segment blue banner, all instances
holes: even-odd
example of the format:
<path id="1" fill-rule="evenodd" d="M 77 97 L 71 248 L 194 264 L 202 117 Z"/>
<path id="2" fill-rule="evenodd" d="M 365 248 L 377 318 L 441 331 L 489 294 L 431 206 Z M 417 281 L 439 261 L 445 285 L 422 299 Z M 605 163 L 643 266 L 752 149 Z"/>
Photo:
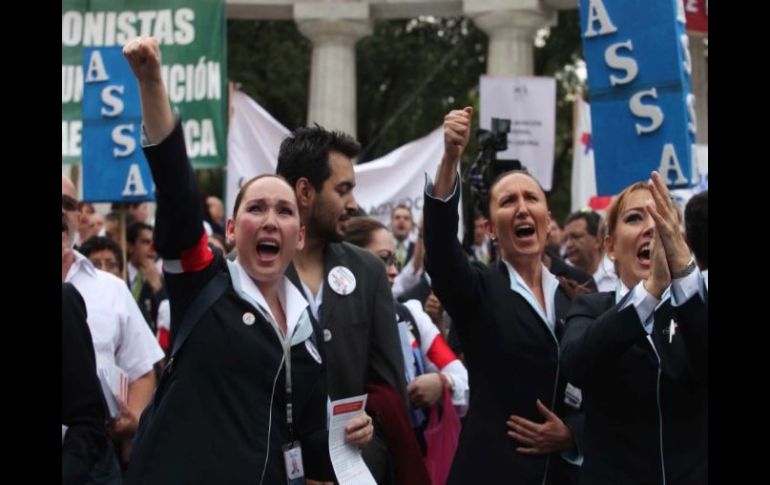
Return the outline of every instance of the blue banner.
<path id="1" fill-rule="evenodd" d="M 82 108 L 83 126 L 83 140 L 82 144 L 84 200 L 92 202 L 137 202 L 154 200 L 154 187 L 150 170 L 141 147 L 141 110 L 137 82 L 127 62 L 123 56 L 121 47 L 84 48 L 84 87 Z"/>
<path id="2" fill-rule="evenodd" d="M 694 98 L 690 92 L 691 63 L 683 8 L 680 0 L 580 0 L 581 35 L 587 64 L 597 187 L 598 195 L 614 195 L 633 182 L 647 180 L 653 170 L 660 171 L 671 188 L 686 188 L 698 183 L 697 164 L 695 158 L 695 131 Z"/>

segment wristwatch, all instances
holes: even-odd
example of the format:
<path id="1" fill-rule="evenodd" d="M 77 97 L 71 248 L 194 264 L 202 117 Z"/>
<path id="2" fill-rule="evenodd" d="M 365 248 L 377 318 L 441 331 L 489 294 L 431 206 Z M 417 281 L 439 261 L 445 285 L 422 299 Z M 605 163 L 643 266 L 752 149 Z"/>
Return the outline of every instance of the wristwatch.
<path id="1" fill-rule="evenodd" d="M 671 279 L 678 279 L 686 277 L 690 274 L 696 269 L 696 265 L 695 258 L 692 256 L 688 263 L 684 269 L 678 272 L 671 274 Z"/>

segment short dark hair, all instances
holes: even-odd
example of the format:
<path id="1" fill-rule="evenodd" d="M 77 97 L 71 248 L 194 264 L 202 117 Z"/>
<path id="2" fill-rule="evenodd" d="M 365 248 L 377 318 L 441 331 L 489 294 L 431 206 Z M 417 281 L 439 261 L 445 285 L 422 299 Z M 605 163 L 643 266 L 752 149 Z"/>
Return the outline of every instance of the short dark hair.
<path id="1" fill-rule="evenodd" d="M 404 210 L 408 211 L 410 219 L 412 219 L 412 212 L 410 208 L 405 205 L 407 204 L 401 203 L 399 204 L 398 204 L 392 209 L 391 214 L 391 218 L 392 218 L 396 211 L 400 209 L 404 209 Z"/>
<path id="2" fill-rule="evenodd" d="M 708 268 L 708 189 L 692 196 L 686 205 L 684 214 L 685 230 L 687 241 L 697 260 L 703 266 L 704 270 Z"/>
<path id="3" fill-rule="evenodd" d="M 118 270 L 122 272 L 123 266 L 122 249 L 118 244 L 108 237 L 100 236 L 92 236 L 79 246 L 78 251 L 85 256 L 88 257 L 91 253 L 106 250 L 113 252 L 118 263 Z"/>
<path id="4" fill-rule="evenodd" d="M 126 233 L 126 239 L 127 243 L 134 244 L 139 236 L 140 232 L 144 230 L 148 230 L 152 232 L 154 227 L 150 225 L 143 222 L 132 222 L 128 227 Z"/>
<path id="5" fill-rule="evenodd" d="M 330 151 L 337 151 L 350 158 L 357 156 L 361 149 L 360 144 L 352 137 L 340 131 L 328 131 L 317 124 L 315 126 L 298 128 L 281 143 L 278 158 L 276 173 L 284 177 L 292 188 L 294 189 L 299 178 L 305 177 L 317 191 L 320 191 L 325 180 L 330 177 L 329 156 Z"/>
<path id="6" fill-rule="evenodd" d="M 371 241 L 373 232 L 382 229 L 388 230 L 386 226 L 378 220 L 368 217 L 353 217 L 346 222 L 345 227 L 345 232 L 343 240 L 360 247 L 366 247 Z"/>
<path id="7" fill-rule="evenodd" d="M 588 234 L 595 237 L 598 235 L 598 231 L 601 219 L 601 215 L 591 210 L 586 211 L 577 211 L 570 214 L 565 221 L 564 226 L 566 227 L 569 223 L 583 219 L 586 223 L 586 229 Z"/>

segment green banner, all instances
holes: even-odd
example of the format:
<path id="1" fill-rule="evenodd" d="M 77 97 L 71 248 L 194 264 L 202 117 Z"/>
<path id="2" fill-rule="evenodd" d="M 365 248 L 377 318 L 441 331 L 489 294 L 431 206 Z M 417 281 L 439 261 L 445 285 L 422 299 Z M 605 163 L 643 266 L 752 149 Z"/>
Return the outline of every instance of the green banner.
<path id="1" fill-rule="evenodd" d="M 137 35 L 155 36 L 160 41 L 163 63 L 163 75 L 172 105 L 181 113 L 188 154 L 196 167 L 220 166 L 226 164 L 226 110 L 227 102 L 225 9 L 223 0 L 62 0 L 62 162 L 70 164 L 81 161 L 82 125 L 81 103 L 83 94 L 82 47 L 122 46 Z"/>

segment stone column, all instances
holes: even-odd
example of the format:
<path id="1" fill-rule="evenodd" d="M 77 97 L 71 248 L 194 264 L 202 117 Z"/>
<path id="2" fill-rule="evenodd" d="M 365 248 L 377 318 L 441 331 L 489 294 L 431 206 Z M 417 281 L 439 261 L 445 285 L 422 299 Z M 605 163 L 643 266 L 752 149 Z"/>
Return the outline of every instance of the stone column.
<path id="1" fill-rule="evenodd" d="M 697 131 L 696 139 L 698 144 L 708 144 L 708 67 L 703 36 L 688 34 L 692 65 L 691 88 L 692 92 L 695 96 L 695 104 Z"/>
<path id="2" fill-rule="evenodd" d="M 471 17 L 476 25 L 489 36 L 489 42 L 487 60 L 487 74 L 501 76 L 534 75 L 533 44 L 535 33 L 542 28 L 556 25 L 557 17 L 555 11 L 542 6 L 540 0 L 463 0 L 463 10 L 465 15 Z"/>
<path id="3" fill-rule="evenodd" d="M 294 18 L 301 33 L 313 42 L 308 115 L 307 124 L 317 123 L 327 129 L 341 130 L 356 137 L 356 71 L 355 44 L 359 39 L 372 33 L 368 4 L 360 3 L 326 2 L 312 2 L 294 4 Z"/>

